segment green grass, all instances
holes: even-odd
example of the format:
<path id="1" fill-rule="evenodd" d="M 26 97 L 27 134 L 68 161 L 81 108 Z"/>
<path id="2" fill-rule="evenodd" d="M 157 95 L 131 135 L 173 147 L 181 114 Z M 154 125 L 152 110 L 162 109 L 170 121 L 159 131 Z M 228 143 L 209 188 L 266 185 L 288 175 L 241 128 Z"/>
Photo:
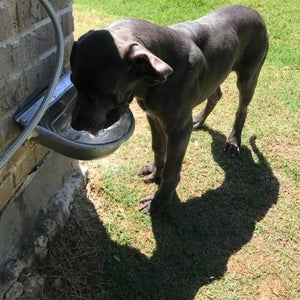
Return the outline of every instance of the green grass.
<path id="1" fill-rule="evenodd" d="M 149 1 L 147 2 L 132 0 L 121 1 L 117 0 L 105 0 L 101 1 L 97 0 L 85 1 L 74 1 L 75 13 L 78 14 L 78 21 L 75 25 L 79 36 L 91 28 L 100 28 L 114 20 L 125 17 L 133 17 L 146 19 L 162 25 L 168 25 L 177 22 L 195 19 L 219 7 L 232 4 L 239 4 L 246 5 L 258 10 L 264 17 L 269 31 L 270 39 L 270 48 L 267 60 L 269 79 L 268 84 L 276 85 L 275 95 L 291 108 L 296 109 L 300 108 L 300 103 L 299 99 L 300 91 L 300 85 L 298 84 L 300 77 L 300 37 L 299 33 L 300 27 L 300 1 L 285 0 L 285 1 L 268 0 L 263 3 L 257 0 L 241 1 L 184 1 L 180 0 L 172 1 L 167 0 L 161 1 Z M 82 16 L 84 16 L 84 21 L 80 22 Z"/>
<path id="2" fill-rule="evenodd" d="M 261 74 L 255 96 L 250 106 L 248 118 L 243 133 L 243 144 L 240 158 L 228 160 L 222 149 L 227 134 L 231 129 L 238 96 L 235 84 L 235 75 L 231 75 L 222 86 L 223 98 L 208 119 L 204 131 L 193 132 L 184 162 L 176 198 L 163 219 L 153 219 L 137 211 L 140 199 L 155 192 L 157 186 L 143 184 L 137 174 L 143 163 L 152 161 L 150 132 L 144 116 L 134 103 L 132 107 L 136 121 L 136 129 L 131 139 L 112 155 L 102 160 L 86 163 L 90 170 L 90 182 L 76 202 L 69 223 L 51 245 L 48 258 L 40 270 L 48 276 L 44 297 L 50 299 L 181 299 L 185 300 L 220 299 L 299 299 L 300 265 L 299 249 L 300 185 L 300 131 L 299 127 L 300 113 L 300 43 L 299 39 L 300 19 L 300 1 L 250 1 L 237 1 L 257 9 L 265 18 L 270 36 L 270 50 Z M 164 25 L 196 18 L 214 9 L 235 2 L 227 1 L 160 1 L 74 0 L 75 38 L 92 28 L 99 28 L 114 20 L 125 17 L 143 18 Z"/>

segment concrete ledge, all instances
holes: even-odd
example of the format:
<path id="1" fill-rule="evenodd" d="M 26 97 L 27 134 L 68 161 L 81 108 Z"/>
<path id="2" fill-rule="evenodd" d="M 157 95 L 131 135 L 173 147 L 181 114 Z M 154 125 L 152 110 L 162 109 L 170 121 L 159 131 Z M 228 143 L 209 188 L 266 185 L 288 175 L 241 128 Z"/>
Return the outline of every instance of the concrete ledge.
<path id="1" fill-rule="evenodd" d="M 43 278 L 35 278 L 37 275 L 28 276 L 25 282 L 21 279 L 23 273 L 28 271 L 34 262 L 38 261 L 46 257 L 47 253 L 47 243 L 52 239 L 59 229 L 63 227 L 69 216 L 71 205 L 78 192 L 85 185 L 85 177 L 77 162 L 52 152 L 50 153 L 39 167 L 31 176 L 24 185 L 15 200 L 10 202 L 0 217 L 0 256 L 1 260 L 0 281 L 0 299 L 17 299 L 26 292 L 27 297 L 45 283 Z"/>
<path id="2" fill-rule="evenodd" d="M 78 166 L 77 161 L 64 157 L 51 151 L 38 166 L 27 178 L 19 190 L 17 194 L 4 208 L 0 213 L 0 273 L 5 262 L 16 258 L 21 246 L 23 245 L 33 230 L 38 218 L 46 208 L 49 201 L 57 192 Z"/>

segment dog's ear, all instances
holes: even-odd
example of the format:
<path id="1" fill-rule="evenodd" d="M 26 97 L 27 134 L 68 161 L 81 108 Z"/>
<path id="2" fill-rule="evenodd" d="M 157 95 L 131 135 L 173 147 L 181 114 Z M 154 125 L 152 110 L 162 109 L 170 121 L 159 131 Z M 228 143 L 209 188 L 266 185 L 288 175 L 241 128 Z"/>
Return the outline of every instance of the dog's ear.
<path id="1" fill-rule="evenodd" d="M 78 42 L 79 42 L 85 37 L 91 33 L 95 31 L 93 30 L 91 30 L 81 36 L 78 40 L 74 42 L 71 50 L 70 58 L 70 62 L 71 70 L 73 69 L 75 62 L 76 50 L 78 46 Z"/>
<path id="2" fill-rule="evenodd" d="M 144 77 L 145 81 L 150 85 L 155 85 L 166 81 L 168 76 L 173 73 L 173 69 L 169 65 L 159 58 L 152 53 L 143 46 L 137 43 L 133 43 L 130 47 L 128 54 L 128 57 L 131 63 L 132 63 L 133 71 L 137 73 L 139 76 Z"/>
<path id="3" fill-rule="evenodd" d="M 72 71 L 75 63 L 75 61 L 76 51 L 78 43 L 78 42 L 75 41 L 73 44 L 70 56 L 70 63 L 71 69 Z"/>

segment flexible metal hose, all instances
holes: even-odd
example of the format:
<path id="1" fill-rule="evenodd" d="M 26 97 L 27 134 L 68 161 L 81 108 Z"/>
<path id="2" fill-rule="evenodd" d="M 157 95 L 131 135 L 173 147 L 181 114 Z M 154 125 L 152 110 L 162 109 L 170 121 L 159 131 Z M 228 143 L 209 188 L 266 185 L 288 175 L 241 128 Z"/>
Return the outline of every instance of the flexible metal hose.
<path id="1" fill-rule="evenodd" d="M 28 139 L 29 139 L 33 131 L 40 121 L 48 107 L 51 100 L 55 91 L 57 84 L 59 80 L 63 64 L 64 54 L 64 40 L 62 31 L 61 26 L 55 11 L 51 3 L 47 0 L 40 0 L 40 1 L 48 13 L 53 24 L 56 35 L 57 49 L 57 64 L 55 73 L 48 89 L 47 93 L 35 115 L 30 122 L 24 129 L 20 135 L 9 147 L 6 151 L 0 158 L 0 170 L 23 143 Z"/>

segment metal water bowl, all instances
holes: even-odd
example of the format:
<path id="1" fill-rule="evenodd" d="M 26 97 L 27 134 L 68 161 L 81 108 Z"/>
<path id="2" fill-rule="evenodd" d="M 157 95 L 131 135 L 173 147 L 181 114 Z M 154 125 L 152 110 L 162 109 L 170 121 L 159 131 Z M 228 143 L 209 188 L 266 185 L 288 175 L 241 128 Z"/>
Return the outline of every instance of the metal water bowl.
<path id="1" fill-rule="evenodd" d="M 45 114 L 36 128 L 32 138 L 42 145 L 52 150 L 71 158 L 82 160 L 91 160 L 105 157 L 117 150 L 131 135 L 134 129 L 134 119 L 132 113 L 129 109 L 118 121 L 109 128 L 99 131 L 97 136 L 92 135 L 88 132 L 84 131 L 76 131 L 70 126 L 72 111 L 76 100 L 77 94 L 76 89 L 70 80 L 70 72 L 62 77 L 58 84 L 52 100 Z M 32 99 L 21 109 L 16 113 L 14 117 L 16 121 L 23 126 L 27 125 L 36 112 L 45 94 L 41 93 Z"/>

